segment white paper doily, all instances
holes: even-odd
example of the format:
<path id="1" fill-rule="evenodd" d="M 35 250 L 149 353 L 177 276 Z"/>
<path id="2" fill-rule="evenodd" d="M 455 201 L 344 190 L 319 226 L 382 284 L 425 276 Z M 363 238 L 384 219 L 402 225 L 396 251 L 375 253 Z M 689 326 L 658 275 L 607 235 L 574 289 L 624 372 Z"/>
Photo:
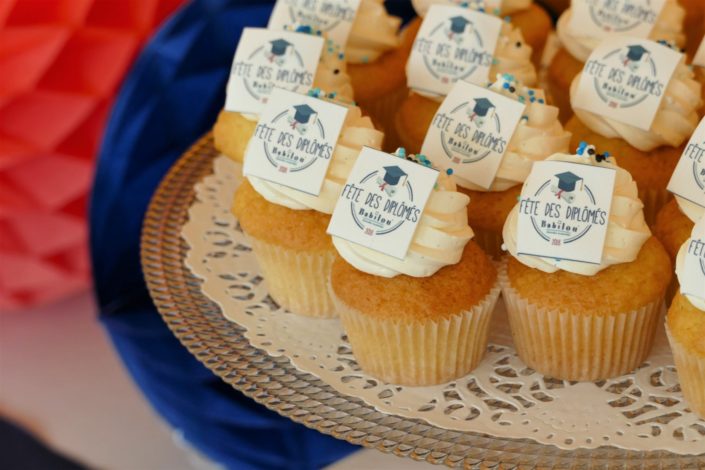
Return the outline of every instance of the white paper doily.
<path id="1" fill-rule="evenodd" d="M 236 188 L 241 178 L 241 167 L 223 156 L 214 159 L 214 173 L 196 186 L 196 200 L 189 211 L 189 219 L 181 233 L 190 247 L 185 263 L 195 275 L 203 279 L 202 291 L 220 306 L 225 316 L 246 329 L 245 335 L 252 345 L 274 356 L 286 356 L 298 369 L 315 375 L 341 393 L 358 397 L 382 412 L 410 418 L 418 418 L 438 427 L 461 431 L 470 431 L 508 438 L 526 438 L 565 449 L 592 448 L 608 445 L 636 451 L 665 450 L 680 454 L 705 453 L 705 422 L 689 411 L 681 394 L 663 326 L 659 329 L 651 357 L 635 373 L 597 383 L 580 383 L 548 379 L 526 367 L 514 352 L 503 306 L 500 300 L 491 328 L 490 346 L 482 363 L 472 374 L 447 384 L 430 387 L 404 387 L 383 383 L 361 372 L 355 361 L 338 320 L 317 320 L 291 314 L 278 307 L 271 299 L 247 240 L 229 209 Z"/>

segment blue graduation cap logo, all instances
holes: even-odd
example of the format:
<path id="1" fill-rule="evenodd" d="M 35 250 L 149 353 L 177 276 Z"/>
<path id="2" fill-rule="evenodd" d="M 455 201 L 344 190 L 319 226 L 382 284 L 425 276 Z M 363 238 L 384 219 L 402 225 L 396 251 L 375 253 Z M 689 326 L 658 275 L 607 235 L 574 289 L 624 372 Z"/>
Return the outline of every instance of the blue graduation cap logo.
<path id="1" fill-rule="evenodd" d="M 556 180 L 551 187 L 551 191 L 555 194 L 558 199 L 563 199 L 570 203 L 572 203 L 575 197 L 574 192 L 577 190 L 583 190 L 583 178 L 576 175 L 569 171 L 561 173 L 555 175 Z"/>
<path id="2" fill-rule="evenodd" d="M 624 66 L 628 67 L 632 70 L 636 70 L 642 62 L 649 57 L 650 53 L 647 49 L 640 45 L 632 45 L 626 47 L 626 51 L 622 54 L 621 58 Z"/>
<path id="3" fill-rule="evenodd" d="M 377 179 L 380 189 L 392 197 L 396 194 L 397 188 L 404 185 L 408 177 L 408 176 L 400 167 L 395 165 L 396 166 L 387 166 L 383 168 L 384 172 Z"/>
<path id="4" fill-rule="evenodd" d="M 483 97 L 481 98 L 474 98 L 475 103 L 473 107 L 468 109 L 468 114 L 471 122 L 475 122 L 480 127 L 489 119 L 494 115 L 496 108 L 494 104 L 488 99 Z"/>
<path id="5" fill-rule="evenodd" d="M 457 16 L 449 18 L 450 25 L 446 31 L 449 39 L 453 39 L 459 42 L 462 40 L 462 34 L 466 32 L 466 28 L 471 22 L 465 18 L 461 16 Z"/>
<path id="6" fill-rule="evenodd" d="M 466 27 L 469 22 L 470 21 L 461 16 L 456 16 L 451 18 L 450 17 L 451 27 L 451 31 L 455 33 L 459 34 L 464 32 Z"/>
<path id="7" fill-rule="evenodd" d="M 266 54 L 270 62 L 274 62 L 280 65 L 284 62 L 287 52 L 290 46 L 293 46 L 293 44 L 283 39 L 277 39 L 269 42 L 271 46 L 269 50 Z"/>
<path id="8" fill-rule="evenodd" d="M 289 122 L 292 128 L 297 130 L 302 134 L 306 132 L 309 126 L 315 123 L 317 116 L 317 112 L 312 108 L 306 104 L 302 104 L 293 106 L 293 116 L 289 116 Z"/>
<path id="9" fill-rule="evenodd" d="M 291 43 L 283 39 L 278 39 L 270 41 L 271 47 L 271 51 L 272 55 L 279 56 L 283 56 L 286 52 L 288 47 Z"/>

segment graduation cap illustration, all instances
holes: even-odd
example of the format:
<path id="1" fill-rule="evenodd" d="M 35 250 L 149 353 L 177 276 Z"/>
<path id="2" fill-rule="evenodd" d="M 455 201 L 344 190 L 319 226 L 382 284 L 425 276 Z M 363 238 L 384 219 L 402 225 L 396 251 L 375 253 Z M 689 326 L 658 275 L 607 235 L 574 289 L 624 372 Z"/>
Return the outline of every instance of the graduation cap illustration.
<path id="1" fill-rule="evenodd" d="M 646 58 L 651 54 L 647 49 L 640 45 L 632 45 L 626 47 L 626 53 L 622 55 L 623 64 L 631 68 L 635 68 Z"/>
<path id="2" fill-rule="evenodd" d="M 309 125 L 314 124 L 317 117 L 317 112 L 312 108 L 306 104 L 292 106 L 294 111 L 293 116 L 290 116 L 288 121 L 293 129 L 297 129 L 302 133 L 306 131 Z"/>
<path id="3" fill-rule="evenodd" d="M 552 185 L 551 189 L 558 199 L 564 199 L 570 203 L 574 200 L 574 196 L 572 193 L 577 189 L 582 191 L 583 185 L 583 178 L 576 175 L 569 171 L 561 173 L 555 175 L 556 180 L 556 184 Z"/>
<path id="4" fill-rule="evenodd" d="M 315 110 L 306 104 L 294 106 L 295 113 L 294 116 L 295 121 L 301 124 L 307 124 L 310 120 L 312 124 L 313 123 L 317 114 Z"/>
<path id="5" fill-rule="evenodd" d="M 377 182 L 380 186 L 380 189 L 384 191 L 391 196 L 395 194 L 398 186 L 402 186 L 406 181 L 408 176 L 400 167 L 395 165 L 396 166 L 387 166 L 383 168 L 384 173 L 378 177 Z"/>
<path id="6" fill-rule="evenodd" d="M 485 120 L 491 118 L 494 114 L 496 108 L 494 104 L 487 98 L 482 97 L 480 98 L 474 98 L 475 105 L 467 111 L 471 121 L 477 121 L 481 126 Z"/>
<path id="7" fill-rule="evenodd" d="M 283 39 L 278 39 L 270 41 L 271 47 L 270 51 L 273 56 L 282 56 L 286 53 L 287 49 L 291 44 L 291 43 Z"/>
<path id="8" fill-rule="evenodd" d="M 465 18 L 461 16 L 457 16 L 450 18 L 450 28 L 452 33 L 460 34 L 464 32 L 467 25 L 471 22 Z"/>

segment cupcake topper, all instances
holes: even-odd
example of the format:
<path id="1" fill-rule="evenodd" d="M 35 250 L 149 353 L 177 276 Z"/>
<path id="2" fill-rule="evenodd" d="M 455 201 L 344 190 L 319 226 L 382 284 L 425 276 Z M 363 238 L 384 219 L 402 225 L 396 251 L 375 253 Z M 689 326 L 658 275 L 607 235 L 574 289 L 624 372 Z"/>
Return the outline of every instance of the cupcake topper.
<path id="1" fill-rule="evenodd" d="M 588 158 L 594 157 L 596 162 L 606 162 L 610 156 L 609 152 L 597 153 L 595 146 L 587 143 L 588 142 L 581 141 L 576 151 L 576 155 L 582 156 Z"/>

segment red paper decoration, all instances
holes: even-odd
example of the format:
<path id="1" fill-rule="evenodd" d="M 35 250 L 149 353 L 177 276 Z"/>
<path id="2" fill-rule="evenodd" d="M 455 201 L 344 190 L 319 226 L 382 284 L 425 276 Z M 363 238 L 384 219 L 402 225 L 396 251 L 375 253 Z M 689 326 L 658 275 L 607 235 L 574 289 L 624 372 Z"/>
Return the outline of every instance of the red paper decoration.
<path id="1" fill-rule="evenodd" d="M 90 281 L 87 245 L 86 202 L 93 172 L 93 163 L 113 99 L 126 72 L 150 34 L 184 0 L 0 0 L 0 310 L 13 310 L 54 300 L 86 288 Z"/>

